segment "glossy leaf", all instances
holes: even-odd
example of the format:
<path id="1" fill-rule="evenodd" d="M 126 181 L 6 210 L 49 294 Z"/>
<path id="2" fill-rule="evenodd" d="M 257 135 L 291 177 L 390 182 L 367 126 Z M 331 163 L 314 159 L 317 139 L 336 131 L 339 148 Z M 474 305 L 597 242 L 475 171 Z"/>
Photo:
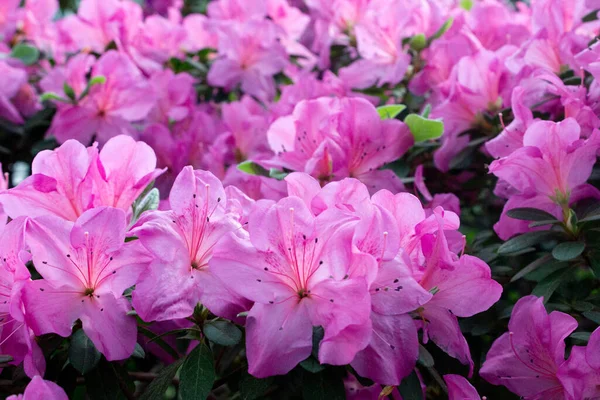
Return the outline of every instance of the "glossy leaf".
<path id="1" fill-rule="evenodd" d="M 232 323 L 228 321 L 215 321 L 206 323 L 203 328 L 203 331 L 206 337 L 211 341 L 217 344 L 225 346 L 233 346 L 240 342 L 243 333 Z"/>
<path id="2" fill-rule="evenodd" d="M 214 382 L 216 378 L 213 355 L 210 349 L 204 344 L 198 344 L 186 358 L 181 370 L 180 379 L 180 395 L 183 400 L 203 400 L 207 398 L 211 391 Z"/>
<path id="3" fill-rule="evenodd" d="M 557 245 L 552 251 L 552 255 L 556 260 L 563 261 L 569 261 L 574 259 L 578 257 L 582 254 L 585 249 L 585 243 L 577 241 L 579 242 L 564 242 Z"/>
<path id="4" fill-rule="evenodd" d="M 410 375 L 403 379 L 398 388 L 403 400 L 423 400 L 423 392 L 420 383 L 419 378 L 414 370 Z"/>
<path id="5" fill-rule="evenodd" d="M 165 393 L 171 384 L 174 377 L 181 366 L 185 358 L 181 358 L 161 370 L 157 377 L 153 380 L 140 397 L 139 400 L 163 400 Z"/>
<path id="6" fill-rule="evenodd" d="M 76 370 L 82 374 L 86 374 L 95 368 L 98 364 L 102 356 L 100 352 L 96 348 L 92 342 L 82 329 L 79 329 L 72 335 L 69 350 L 69 361 Z"/>
<path id="7" fill-rule="evenodd" d="M 417 114 L 409 114 L 404 120 L 405 123 L 409 128 L 414 138 L 415 142 L 418 142 L 440 138 L 444 131 L 444 126 L 443 121 L 427 119 Z"/>
<path id="8" fill-rule="evenodd" d="M 551 214 L 543 210 L 538 209 L 534 208 L 515 208 L 507 211 L 507 215 L 512 218 L 521 220 L 534 221 L 556 221 L 556 218 Z"/>

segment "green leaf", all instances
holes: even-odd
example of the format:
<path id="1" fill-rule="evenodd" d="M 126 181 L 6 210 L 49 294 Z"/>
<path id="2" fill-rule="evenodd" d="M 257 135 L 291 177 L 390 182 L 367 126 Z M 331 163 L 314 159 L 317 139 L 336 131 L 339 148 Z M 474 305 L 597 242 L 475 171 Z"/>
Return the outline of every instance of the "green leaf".
<path id="1" fill-rule="evenodd" d="M 596 323 L 596 324 L 600 324 L 600 312 L 596 311 L 586 311 L 588 312 L 583 312 L 583 316 L 584 316 L 588 319 Z"/>
<path id="2" fill-rule="evenodd" d="M 521 278 L 534 271 L 552 259 L 552 256 L 549 254 L 547 254 L 542 257 L 532 262 L 518 272 L 511 278 L 510 282 L 513 282 Z"/>
<path id="3" fill-rule="evenodd" d="M 461 0 L 460 3 L 460 7 L 466 10 L 466 11 L 470 11 L 472 8 L 474 4 L 473 0 Z"/>
<path id="4" fill-rule="evenodd" d="M 302 385 L 302 398 L 305 400 L 345 400 L 345 391 L 343 381 L 328 370 L 326 370 L 316 374 L 308 373 L 304 374 Z"/>
<path id="5" fill-rule="evenodd" d="M 403 400 L 423 400 L 423 392 L 421 386 L 420 381 L 415 371 L 413 371 L 409 376 L 403 379 L 398 388 Z"/>
<path id="6" fill-rule="evenodd" d="M 571 269 L 567 268 L 566 269 L 562 269 L 551 274 L 538 283 L 534 289 L 532 290 L 532 294 L 538 297 L 544 297 L 544 303 L 548 302 L 553 294 L 564 281 L 567 274 Z"/>
<path id="7" fill-rule="evenodd" d="M 160 197 L 159 192 L 157 188 L 152 188 L 145 196 L 144 193 L 134 201 L 133 206 L 132 204 L 133 209 L 132 224 L 140 218 L 142 214 L 147 211 L 155 210 L 159 207 Z"/>
<path id="8" fill-rule="evenodd" d="M 563 261 L 567 261 L 572 260 L 578 257 L 582 254 L 585 249 L 585 243 L 577 241 L 579 242 L 564 242 L 557 245 L 552 251 L 552 255 L 556 260 Z"/>
<path id="9" fill-rule="evenodd" d="M 216 377 L 215 372 L 213 356 L 212 352 L 205 344 L 201 343 L 188 355 L 182 367 L 180 378 L 180 395 L 183 400 L 202 400 L 207 398 L 210 393 Z"/>
<path id="10" fill-rule="evenodd" d="M 274 168 L 271 168 L 269 171 L 269 177 L 273 178 L 277 180 L 282 180 L 289 175 L 289 172 L 282 171 Z"/>
<path id="11" fill-rule="evenodd" d="M 97 350 L 92 342 L 82 329 L 79 329 L 72 335 L 69 350 L 69 360 L 75 369 L 82 374 L 86 374 L 95 368 L 98 364 L 101 358 L 101 353 Z"/>
<path id="12" fill-rule="evenodd" d="M 238 164 L 237 168 L 241 171 L 252 175 L 268 177 L 270 176 L 269 170 L 254 162 L 249 160 L 248 160 Z"/>
<path id="13" fill-rule="evenodd" d="M 406 106 L 402 104 L 396 104 L 394 105 L 386 105 L 378 107 L 377 106 L 377 111 L 381 119 L 381 120 L 392 119 L 396 118 L 402 111 L 406 109 Z"/>
<path id="14" fill-rule="evenodd" d="M 588 342 L 591 335 L 591 332 L 575 332 L 570 335 L 570 338 L 581 341 L 586 343 Z"/>
<path id="15" fill-rule="evenodd" d="M 0 363 L 8 363 L 14 360 L 14 358 L 12 356 L 8 355 L 0 355 Z"/>
<path id="16" fill-rule="evenodd" d="M 136 358 L 143 359 L 145 358 L 145 352 L 144 350 L 139 343 L 136 343 L 132 356 Z"/>
<path id="17" fill-rule="evenodd" d="M 500 246 L 498 250 L 498 254 L 506 254 L 515 253 L 540 243 L 555 239 L 559 236 L 557 232 L 549 231 L 537 231 L 533 232 L 529 232 L 512 238 L 507 241 Z"/>
<path id="18" fill-rule="evenodd" d="M 181 358 L 164 368 L 152 382 L 148 386 L 138 400 L 164 400 L 165 393 L 171 384 L 174 377 L 181 366 L 185 358 Z"/>
<path id="19" fill-rule="evenodd" d="M 39 50 L 35 47 L 24 44 L 18 44 L 13 47 L 10 56 L 13 58 L 18 59 L 26 65 L 33 65 L 39 60 L 40 54 Z"/>
<path id="20" fill-rule="evenodd" d="M 53 92 L 45 92 L 40 96 L 40 100 L 41 102 L 53 100 L 53 101 L 57 101 L 70 103 L 70 101 Z"/>
<path id="21" fill-rule="evenodd" d="M 242 332 L 232 323 L 228 321 L 215 321 L 204 324 L 203 329 L 204 334 L 210 341 L 223 346 L 233 346 L 239 343 L 242 337 Z"/>
<path id="22" fill-rule="evenodd" d="M 418 363 L 423 366 L 427 368 L 433 367 L 435 362 L 434 361 L 433 357 L 429 352 L 423 345 L 419 345 L 419 354 Z"/>
<path id="23" fill-rule="evenodd" d="M 431 104 L 426 104 L 426 106 L 424 107 L 422 112 L 421 115 L 423 118 L 428 118 L 430 114 L 431 110 Z"/>
<path id="24" fill-rule="evenodd" d="M 534 221 L 556 221 L 556 218 L 551 214 L 545 211 L 539 209 L 533 208 L 515 208 L 507 211 L 507 215 L 512 218 L 521 220 Z"/>
<path id="25" fill-rule="evenodd" d="M 75 101 L 76 100 L 76 96 L 73 88 L 66 82 L 63 85 L 63 90 L 65 94 L 71 101 Z"/>
<path id="26" fill-rule="evenodd" d="M 313 373 L 317 373 L 323 371 L 325 368 L 325 366 L 319 363 L 318 359 L 317 359 L 311 355 L 306 359 L 301 362 L 300 361 L 300 366 L 303 368 L 307 371 Z"/>
<path id="27" fill-rule="evenodd" d="M 265 395 L 268 390 L 273 383 L 274 379 L 271 377 L 264 379 L 258 379 L 248 374 L 245 374 L 240 383 L 240 393 L 242 400 L 255 400 Z"/>
<path id="28" fill-rule="evenodd" d="M 324 337 L 324 328 L 321 326 L 314 326 L 313 328 L 312 343 L 312 353 L 311 351 L 312 356 L 318 359 L 318 356 L 320 343 Z"/>
<path id="29" fill-rule="evenodd" d="M 444 23 L 434 34 L 429 40 L 429 42 L 431 42 L 436 39 L 440 38 L 443 34 L 449 30 L 453 23 L 453 18 L 448 18 Z"/>
<path id="30" fill-rule="evenodd" d="M 106 77 L 102 75 L 96 75 L 98 76 L 94 76 L 89 82 L 89 86 L 92 86 L 98 84 L 104 84 L 106 81 Z"/>
<path id="31" fill-rule="evenodd" d="M 434 139 L 441 137 L 444 131 L 444 125 L 442 121 L 438 120 L 432 120 L 424 118 L 417 114 L 409 114 L 404 120 L 404 122 L 409 128 L 414 137 L 415 142 L 419 142 Z"/>

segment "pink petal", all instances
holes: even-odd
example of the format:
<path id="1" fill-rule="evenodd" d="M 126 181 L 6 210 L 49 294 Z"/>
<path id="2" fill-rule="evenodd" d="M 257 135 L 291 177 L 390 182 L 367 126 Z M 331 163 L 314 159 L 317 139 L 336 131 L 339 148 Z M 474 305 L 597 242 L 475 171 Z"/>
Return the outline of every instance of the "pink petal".
<path id="1" fill-rule="evenodd" d="M 247 344 L 247 354 L 249 366 L 248 372 L 258 378 L 285 374 L 310 355 L 312 348 L 312 325 L 309 319 L 308 314 L 303 302 L 298 303 L 294 297 L 286 301 L 275 304 L 255 304 L 249 314 L 246 322 Z"/>

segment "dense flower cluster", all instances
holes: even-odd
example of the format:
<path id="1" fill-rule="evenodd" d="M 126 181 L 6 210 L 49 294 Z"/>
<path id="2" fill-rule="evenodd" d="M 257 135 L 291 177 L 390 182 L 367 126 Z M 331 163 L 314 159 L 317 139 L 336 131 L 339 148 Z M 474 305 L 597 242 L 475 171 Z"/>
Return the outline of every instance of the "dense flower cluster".
<path id="1" fill-rule="evenodd" d="M 144 381 L 159 363 L 170 364 L 145 390 L 163 397 L 179 368 L 179 396 L 185 398 L 233 398 L 245 390 L 264 391 L 239 398 L 278 397 L 278 390 L 311 399 L 311 390 L 340 387 L 348 399 L 423 398 L 475 399 L 502 386 L 525 399 L 589 400 L 600 396 L 600 304 L 596 300 L 600 275 L 600 188 L 596 163 L 600 148 L 600 2 L 593 0 L 537 0 L 514 4 L 496 0 L 210 0 L 82 0 L 73 8 L 55 0 L 3 0 L 0 5 L 0 156 L 6 170 L 0 185 L 0 367 L 19 366 L 32 381 L 12 398 L 66 400 L 83 380 L 89 392 L 100 389 L 94 372 L 105 366 L 127 399 L 141 393 L 130 380 Z M 570 278 L 579 289 L 556 291 Z M 135 356 L 155 363 L 135 365 Z M 518 283 L 525 276 L 537 286 Z"/>

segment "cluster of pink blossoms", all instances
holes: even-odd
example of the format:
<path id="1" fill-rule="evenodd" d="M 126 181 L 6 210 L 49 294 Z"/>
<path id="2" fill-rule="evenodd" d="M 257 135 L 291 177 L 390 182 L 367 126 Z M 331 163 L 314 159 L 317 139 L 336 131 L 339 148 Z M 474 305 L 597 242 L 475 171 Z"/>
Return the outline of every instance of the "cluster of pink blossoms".
<path id="1" fill-rule="evenodd" d="M 13 355 L 15 365 L 23 361 L 29 376 L 43 375 L 45 364 L 33 337 L 51 332 L 68 337 L 76 320 L 99 351 L 109 360 L 123 360 L 132 354 L 136 341 L 136 321 L 128 312 L 133 308 L 144 321 L 168 321 L 190 317 L 199 301 L 217 316 L 241 320 L 246 326 L 249 372 L 258 377 L 285 374 L 312 354 L 313 327 L 323 327 L 324 335 L 319 347 L 318 359 L 322 364 L 351 365 L 361 375 L 383 385 L 397 385 L 414 369 L 419 353 L 419 330 L 424 343 L 431 339 L 447 353 L 473 369 L 469 348 L 459 328 L 457 317 L 468 317 L 486 310 L 499 299 L 502 289 L 481 259 L 460 254 L 465 246 L 457 215 L 440 207 L 425 210 L 416 196 L 381 190 L 371 196 L 366 185 L 352 177 L 320 187 L 319 182 L 306 173 L 294 173 L 287 176 L 287 196 L 279 200 L 252 200 L 232 185 L 225 188 L 212 173 L 187 167 L 176 177 L 165 210 L 147 211 L 137 221 L 128 209 L 150 180 L 161 174 L 149 146 L 122 135 L 110 139 L 100 152 L 70 139 L 54 151 L 44 151 L 35 158 L 33 175 L 14 188 L 0 194 L 0 199 L 12 221 L 3 228 L 2 253 L 6 306 L 1 352 Z M 31 258 L 42 279 L 32 280 L 24 264 Z M 130 303 L 122 294 L 135 285 Z M 245 320 L 238 315 L 248 311 Z"/>
<path id="2" fill-rule="evenodd" d="M 467 157 L 486 157 L 485 174 L 494 179 L 498 216 L 490 225 L 501 240 L 548 228 L 555 221 L 516 220 L 510 210 L 540 209 L 565 227 L 569 242 L 583 245 L 580 252 L 565 260 L 588 269 L 590 239 L 578 230 L 572 208 L 586 201 L 600 201 L 600 190 L 590 182 L 600 149 L 600 29 L 598 0 L 535 0 L 508 5 L 499 0 L 212 0 L 197 12 L 183 0 L 81 0 L 73 13 L 62 11 L 57 0 L 0 0 L 0 123 L 25 142 L 30 123 L 40 112 L 53 110 L 46 136 L 58 147 L 33 153 L 30 177 L 0 181 L 0 354 L 32 379 L 22 398 L 66 399 L 66 392 L 45 377 L 48 358 L 40 344 L 44 335 L 70 336 L 81 329 L 108 362 L 129 359 L 139 343 L 167 364 L 177 360 L 153 341 L 176 330 L 198 331 L 186 353 L 207 337 L 200 328 L 209 315 L 244 327 L 246 370 L 257 379 L 293 373 L 298 365 L 348 366 L 344 382 L 348 399 L 402 398 L 398 386 L 414 375 L 427 392 L 417 365 L 430 341 L 461 365 L 470 380 L 479 364 L 481 378 L 527 399 L 583 400 L 600 397 L 600 330 L 594 327 L 586 347 L 564 343 L 579 322 L 563 311 L 547 312 L 544 298 L 530 295 L 515 302 L 507 333 L 495 340 L 484 361 L 473 356 L 460 321 L 491 309 L 511 282 L 493 279 L 486 258 L 467 254 L 475 247 L 460 231 L 462 188 L 477 178 L 477 171 L 458 168 Z M 481 399 L 475 388 L 460 374 L 433 377 L 452 399 Z M 149 326 L 158 337 L 142 339 L 139 328 Z M 434 123 L 443 124 L 443 133 L 432 134 Z"/>

